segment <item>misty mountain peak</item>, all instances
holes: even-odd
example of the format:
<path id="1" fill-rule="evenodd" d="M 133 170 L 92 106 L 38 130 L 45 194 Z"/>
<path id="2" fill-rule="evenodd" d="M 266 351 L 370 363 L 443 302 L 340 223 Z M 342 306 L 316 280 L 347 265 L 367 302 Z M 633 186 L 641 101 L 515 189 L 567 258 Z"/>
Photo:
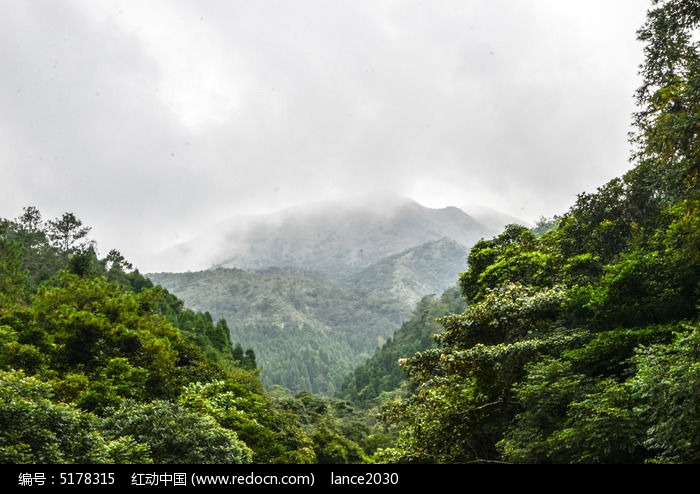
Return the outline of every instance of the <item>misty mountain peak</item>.
<path id="1" fill-rule="evenodd" d="M 274 266 L 292 267 L 317 270 L 336 275 L 347 276 L 360 271 L 384 258 L 428 242 L 449 238 L 468 249 L 480 238 L 492 236 L 496 231 L 479 222 L 457 207 L 434 209 L 426 207 L 411 199 L 393 195 L 364 195 L 341 200 L 320 201 L 292 207 L 268 214 L 255 216 L 236 216 L 219 223 L 191 241 L 174 247 L 161 254 L 170 265 L 183 267 L 172 271 L 200 270 L 218 266 L 246 269 L 258 269 Z"/>

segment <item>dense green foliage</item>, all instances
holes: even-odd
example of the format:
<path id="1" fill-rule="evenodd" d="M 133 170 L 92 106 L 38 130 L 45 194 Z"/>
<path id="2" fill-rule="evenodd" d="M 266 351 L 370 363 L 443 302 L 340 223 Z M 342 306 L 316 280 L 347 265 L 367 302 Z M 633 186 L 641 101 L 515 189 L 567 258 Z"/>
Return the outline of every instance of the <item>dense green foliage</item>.
<path id="1" fill-rule="evenodd" d="M 426 294 L 442 292 L 453 283 L 466 264 L 466 248 L 451 239 L 444 239 L 428 242 L 384 258 L 357 272 L 346 272 L 342 277 L 316 270 L 287 267 L 273 267 L 251 270 L 221 268 L 182 273 L 148 273 L 149 279 L 165 287 L 192 308 L 224 318 L 227 322 L 233 339 L 255 349 L 262 371 L 260 376 L 266 388 L 277 384 L 292 391 L 306 391 L 331 397 L 339 391 L 346 375 L 366 357 L 375 351 L 411 314 L 416 303 Z M 342 253 L 337 251 L 338 263 L 344 263 Z M 404 213 L 406 223 L 412 217 Z M 402 243 L 410 240 L 400 236 Z"/>
<path id="2" fill-rule="evenodd" d="M 148 275 L 152 280 L 164 286 L 187 302 L 189 306 L 219 314 L 226 320 L 233 339 L 256 350 L 256 355 L 263 368 L 261 379 L 267 388 L 277 384 L 293 392 L 306 391 L 331 397 L 340 386 L 344 377 L 359 361 L 361 355 L 369 355 L 400 324 L 402 311 L 398 304 L 369 296 L 365 291 L 341 286 L 331 282 L 318 273 L 292 268 L 272 268 L 256 271 L 220 268 L 212 270 L 189 273 L 165 273 Z"/>
<path id="3" fill-rule="evenodd" d="M 402 359 L 413 355 L 434 345 L 434 335 L 442 331 L 442 327 L 437 322 L 438 318 L 464 310 L 466 302 L 458 287 L 446 290 L 440 298 L 430 295 L 425 297 L 417 304 L 412 317 L 401 326 L 374 354 L 347 376 L 338 395 L 361 407 L 369 408 L 378 405 L 380 396 L 385 398 L 400 390 L 404 383 L 408 384 L 406 373 L 398 363 Z"/>
<path id="4" fill-rule="evenodd" d="M 398 443 L 377 453 L 377 461 L 454 463 L 473 462 L 580 463 L 696 462 L 700 461 L 699 381 L 700 355 L 700 197 L 698 190 L 700 154 L 700 47 L 696 41 L 700 20 L 700 3 L 696 0 L 655 0 L 638 38 L 646 43 L 646 61 L 641 70 L 644 82 L 638 93 L 639 112 L 635 115 L 635 166 L 626 174 L 600 187 L 595 193 L 582 193 L 569 211 L 538 232 L 512 225 L 492 239 L 479 241 L 470 252 L 468 270 L 460 276 L 460 286 L 469 304 L 464 312 L 439 319 L 444 329 L 436 338 L 436 347 L 422 351 L 407 360 L 404 367 L 416 389 L 410 396 L 393 401 L 382 412 L 386 421 L 398 428 Z"/>
<path id="5" fill-rule="evenodd" d="M 232 344 L 226 320 L 214 321 L 209 314 L 186 309 L 182 301 L 138 273 L 116 250 L 100 260 L 94 244 L 86 239 L 89 231 L 72 213 L 44 224 L 37 209 L 29 207 L 17 220 L 0 220 L 0 421 L 0 463 L 270 463 L 365 462 L 366 454 L 354 440 L 346 437 L 347 427 L 323 408 L 312 417 L 296 413 L 295 398 L 275 399 L 264 393 L 253 349 Z"/>

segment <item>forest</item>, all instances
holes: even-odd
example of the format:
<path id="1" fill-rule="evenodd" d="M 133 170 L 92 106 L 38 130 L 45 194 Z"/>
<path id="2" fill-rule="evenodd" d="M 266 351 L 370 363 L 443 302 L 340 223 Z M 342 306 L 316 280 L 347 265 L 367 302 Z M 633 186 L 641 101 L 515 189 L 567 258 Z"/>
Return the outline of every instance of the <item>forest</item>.
<path id="1" fill-rule="evenodd" d="M 530 229 L 516 224 L 473 245 L 454 289 L 419 301 L 412 318 L 346 379 L 334 398 L 261 385 L 256 350 L 231 339 L 228 321 L 187 308 L 182 301 L 141 274 L 115 249 L 101 256 L 87 226 L 71 212 L 46 221 L 38 209 L 28 205 L 16 218 L 0 220 L 0 413 L 0 463 L 166 463 L 365 464 L 562 463 L 635 464 L 700 462 L 700 138 L 700 0 L 654 0 L 637 38 L 645 45 L 631 139 L 630 171 L 590 192 L 582 192 L 570 209 Z"/>

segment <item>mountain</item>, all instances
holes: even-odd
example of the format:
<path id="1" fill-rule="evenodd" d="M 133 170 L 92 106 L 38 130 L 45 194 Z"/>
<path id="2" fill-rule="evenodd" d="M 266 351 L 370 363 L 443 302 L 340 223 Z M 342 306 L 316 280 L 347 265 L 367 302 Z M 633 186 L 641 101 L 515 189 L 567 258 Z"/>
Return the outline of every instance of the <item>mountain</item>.
<path id="1" fill-rule="evenodd" d="M 350 285 L 366 287 L 369 293 L 378 298 L 385 298 L 396 302 L 403 310 L 403 314 L 409 316 L 418 302 L 426 295 L 440 294 L 456 284 L 458 274 L 466 269 L 468 248 L 448 237 L 436 241 L 423 244 L 400 253 L 389 256 L 346 279 Z"/>
<path id="2" fill-rule="evenodd" d="M 403 368 L 398 363 L 399 359 L 412 356 L 419 352 L 435 347 L 434 335 L 442 332 L 444 328 L 436 321 L 440 318 L 452 314 L 462 313 L 466 307 L 466 300 L 462 295 L 457 286 L 448 289 L 439 298 L 434 295 L 425 296 L 416 304 L 412 314 L 375 353 L 347 375 L 338 396 L 359 406 L 368 408 L 378 405 L 383 394 L 395 395 L 401 392 L 402 383 L 407 383 L 407 376 Z"/>
<path id="3" fill-rule="evenodd" d="M 499 231 L 483 225 L 459 208 L 453 207 L 438 209 L 427 208 L 409 199 L 392 197 L 355 200 L 318 202 L 259 216 L 236 216 L 211 227 L 192 240 L 169 248 L 160 254 L 161 261 L 170 266 L 179 266 L 178 271 L 208 269 L 214 267 L 226 267 L 244 269 L 262 269 L 273 266 L 284 266 L 315 270 L 339 276 L 353 275 L 387 257 L 428 242 L 449 238 L 462 245 L 469 247 L 482 237 L 489 237 Z"/>
<path id="4" fill-rule="evenodd" d="M 151 279 L 186 301 L 187 306 L 226 318 L 232 337 L 244 346 L 254 348 L 258 362 L 264 367 L 260 377 L 267 386 L 278 384 L 295 391 L 306 390 L 329 396 L 338 390 L 343 378 L 359 361 L 361 356 L 371 354 L 397 326 L 404 316 L 403 308 L 396 303 L 378 298 L 365 291 L 338 284 L 316 272 L 286 267 L 252 271 L 222 268 L 190 273 L 165 273 L 148 275 Z"/>
<path id="5" fill-rule="evenodd" d="M 266 387 L 277 384 L 292 390 L 306 390 L 321 394 L 332 394 L 339 390 L 346 375 L 367 356 L 371 354 L 411 315 L 416 303 L 425 295 L 440 294 L 457 283 L 458 275 L 465 270 L 468 250 L 479 239 L 493 232 L 458 208 L 429 209 L 411 200 L 393 198 L 386 201 L 327 202 L 292 208 L 265 216 L 236 218 L 218 225 L 207 235 L 172 249 L 168 255 L 186 257 L 197 252 L 209 255 L 210 268 L 182 273 L 151 273 L 146 275 L 154 282 L 162 285 L 193 309 L 208 312 L 215 318 L 226 318 L 233 340 L 255 350 L 258 362 L 262 367 L 261 378 Z"/>

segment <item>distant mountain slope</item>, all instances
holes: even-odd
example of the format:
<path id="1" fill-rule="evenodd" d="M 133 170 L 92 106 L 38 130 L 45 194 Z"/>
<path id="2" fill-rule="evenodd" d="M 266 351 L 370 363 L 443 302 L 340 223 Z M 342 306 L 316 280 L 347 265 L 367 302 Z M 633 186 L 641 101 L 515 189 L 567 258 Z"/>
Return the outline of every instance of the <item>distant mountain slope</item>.
<path id="1" fill-rule="evenodd" d="M 448 288 L 456 284 L 459 273 L 466 270 L 468 247 L 446 237 L 433 242 L 429 242 L 397 254 L 390 256 L 350 277 L 347 282 L 354 286 L 363 287 L 377 298 L 384 298 L 394 301 L 405 309 L 408 316 L 417 304 L 425 295 L 441 294 Z"/>
<path id="2" fill-rule="evenodd" d="M 267 385 L 278 384 L 293 390 L 307 390 L 321 394 L 333 394 L 339 389 L 345 376 L 359 363 L 363 355 L 369 355 L 411 315 L 416 303 L 425 295 L 438 294 L 456 284 L 459 274 L 467 268 L 466 258 L 470 248 L 479 239 L 492 236 L 491 231 L 458 208 L 429 209 L 409 199 L 393 199 L 357 202 L 328 202 L 289 209 L 270 215 L 235 219 L 217 226 L 207 235 L 172 250 L 169 255 L 187 257 L 191 254 L 206 257 L 215 268 L 183 273 L 155 273 L 146 275 L 153 281 L 162 285 L 194 309 L 209 312 L 216 318 L 223 317 L 227 320 L 233 340 L 253 348 L 263 369 L 261 380 Z"/>
<path id="3" fill-rule="evenodd" d="M 462 313 L 466 307 L 466 301 L 457 286 L 448 289 L 438 299 L 435 295 L 423 297 L 416 305 L 412 315 L 372 356 L 347 375 L 338 396 L 364 407 L 377 406 L 377 400 L 382 393 L 396 393 L 407 378 L 403 368 L 398 363 L 398 359 L 412 356 L 417 352 L 435 347 L 434 335 L 443 331 L 443 327 L 437 322 L 438 318 L 453 314 Z"/>
<path id="4" fill-rule="evenodd" d="M 329 201 L 291 208 L 273 214 L 232 218 L 215 226 L 192 241 L 175 246 L 162 253 L 161 257 L 168 265 L 186 267 L 182 271 L 194 266 L 199 270 L 214 267 L 226 267 L 246 269 L 262 269 L 273 266 L 284 266 L 311 269 L 340 276 L 355 274 L 387 257 L 428 242 L 449 238 L 462 245 L 469 247 L 481 238 L 492 236 L 497 231 L 479 223 L 462 210 L 454 207 L 431 209 L 410 200 L 401 198 L 392 198 L 381 201 L 377 199 L 365 201 Z"/>
<path id="5" fill-rule="evenodd" d="M 278 384 L 292 390 L 308 390 L 315 393 L 331 395 L 340 388 L 341 381 L 353 367 L 359 363 L 361 356 L 370 354 L 389 336 L 405 317 L 402 307 L 390 301 L 377 299 L 366 291 L 351 288 L 330 282 L 319 274 L 294 268 L 273 268 L 252 272 L 235 269 L 220 268 L 212 270 L 190 273 L 164 273 L 147 275 L 152 281 L 165 287 L 192 307 L 226 319 L 232 336 L 244 346 L 254 348 L 258 362 L 263 368 L 261 378 L 266 385 Z"/>

